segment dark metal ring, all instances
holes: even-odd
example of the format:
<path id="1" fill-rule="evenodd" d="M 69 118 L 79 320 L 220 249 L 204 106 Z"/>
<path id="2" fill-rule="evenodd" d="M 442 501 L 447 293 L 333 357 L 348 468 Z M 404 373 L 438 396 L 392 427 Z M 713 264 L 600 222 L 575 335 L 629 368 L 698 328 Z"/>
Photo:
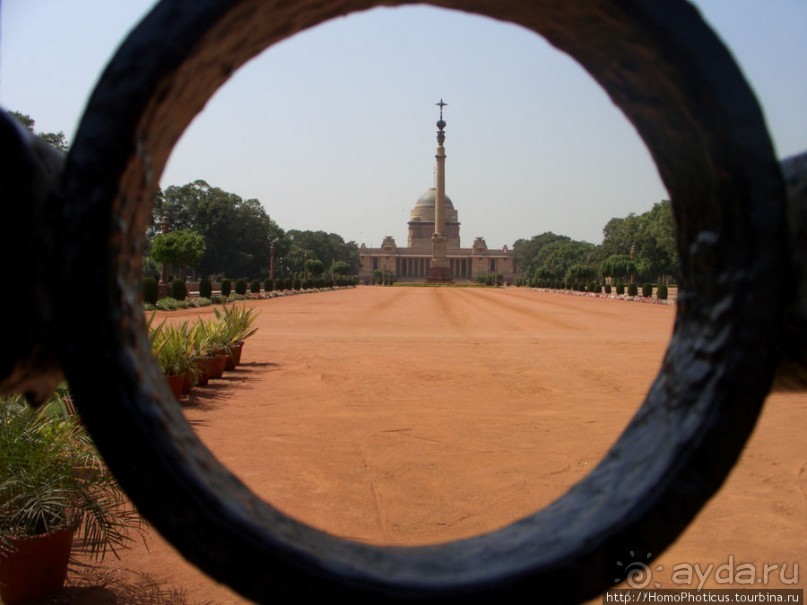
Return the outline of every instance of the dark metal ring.
<path id="1" fill-rule="evenodd" d="M 444 545 L 410 548 L 369 546 L 340 539 L 294 521 L 259 499 L 221 465 L 199 441 L 172 400 L 152 358 L 141 307 L 140 284 L 144 233 L 163 166 L 178 137 L 219 86 L 241 65 L 273 43 L 331 18 L 378 5 L 406 5 L 407 0 L 198 0 L 163 0 L 127 38 L 101 77 L 83 117 L 65 167 L 63 251 L 66 283 L 85 294 L 60 300 L 61 361 L 88 428 L 110 466 L 142 513 L 183 555 L 207 573 L 253 600 L 303 602 L 324 598 L 356 603 L 419 599 L 445 602 L 534 602 L 537 597 L 570 603 L 594 597 L 611 584 L 614 562 L 631 549 L 658 554 L 676 538 L 724 480 L 752 430 L 776 368 L 787 270 L 785 203 L 781 176 L 758 104 L 729 53 L 688 3 L 633 0 L 436 0 L 429 4 L 481 14 L 528 27 L 577 60 L 602 86 L 631 121 L 650 150 L 673 202 L 681 262 L 680 291 L 674 332 L 660 372 L 640 410 L 599 466 L 552 505 L 500 531 Z M 98 372 L 113 385 L 112 391 L 95 386 Z"/>

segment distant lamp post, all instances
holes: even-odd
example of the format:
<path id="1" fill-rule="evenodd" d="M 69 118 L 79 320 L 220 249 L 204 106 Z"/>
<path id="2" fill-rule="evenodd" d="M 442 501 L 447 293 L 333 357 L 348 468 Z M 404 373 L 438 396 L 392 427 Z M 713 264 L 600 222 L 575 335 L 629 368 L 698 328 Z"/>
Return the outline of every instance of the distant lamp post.
<path id="1" fill-rule="evenodd" d="M 275 244 L 278 238 L 276 238 L 270 242 L 270 258 L 269 277 L 270 281 L 274 282 L 275 260 Z"/>
<path id="2" fill-rule="evenodd" d="M 167 282 L 168 276 L 168 262 L 162 262 L 161 264 L 160 279 L 158 283 L 158 298 L 166 298 L 170 293 L 170 287 Z M 164 212 L 162 223 L 162 233 L 169 233 L 169 225 L 168 214 Z"/>

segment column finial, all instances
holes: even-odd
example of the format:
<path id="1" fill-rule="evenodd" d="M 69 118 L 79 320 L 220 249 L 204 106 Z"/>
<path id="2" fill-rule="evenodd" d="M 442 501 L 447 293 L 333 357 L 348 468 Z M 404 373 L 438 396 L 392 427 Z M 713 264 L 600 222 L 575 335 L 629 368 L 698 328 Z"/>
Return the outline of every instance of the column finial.
<path id="1" fill-rule="evenodd" d="M 436 124 L 438 128 L 437 139 L 439 144 L 442 145 L 445 140 L 445 135 L 444 130 L 446 123 L 443 118 L 443 108 L 449 104 L 444 102 L 442 97 L 439 102 L 434 104 L 440 107 L 440 116 L 438 121 Z"/>

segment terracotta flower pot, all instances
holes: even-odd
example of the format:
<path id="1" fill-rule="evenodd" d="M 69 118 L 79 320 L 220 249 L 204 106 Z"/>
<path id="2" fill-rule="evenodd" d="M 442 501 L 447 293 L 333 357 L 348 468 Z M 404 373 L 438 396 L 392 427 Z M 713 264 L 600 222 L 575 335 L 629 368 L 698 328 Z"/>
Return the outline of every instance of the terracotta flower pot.
<path id="1" fill-rule="evenodd" d="M 220 354 L 217 354 L 207 357 L 208 369 L 208 375 L 210 379 L 217 379 L 221 378 L 225 369 L 226 363 L 229 357 L 225 352 Z"/>
<path id="2" fill-rule="evenodd" d="M 166 379 L 171 390 L 177 400 L 179 400 L 182 394 L 182 389 L 184 382 L 184 375 L 165 375 Z"/>
<path id="3" fill-rule="evenodd" d="M 207 362 L 203 359 L 197 360 L 197 375 L 196 384 L 199 386 L 204 386 L 208 384 L 209 376 L 207 370 Z"/>
<path id="4" fill-rule="evenodd" d="M 0 555 L 0 596 L 4 605 L 15 605 L 54 596 L 62 590 L 65 582 L 70 554 L 73 541 L 74 530 L 69 528 L 35 536 L 9 538 L 15 548 L 14 552 Z"/>
<path id="5" fill-rule="evenodd" d="M 243 346 L 243 342 L 238 342 L 230 347 L 226 367 L 225 365 L 225 370 L 234 370 L 236 366 L 240 363 L 241 351 Z"/>
<path id="6" fill-rule="evenodd" d="M 183 376 L 183 380 L 182 384 L 181 393 L 184 395 L 188 395 L 191 391 L 194 385 L 194 376 L 192 372 L 186 372 Z"/>

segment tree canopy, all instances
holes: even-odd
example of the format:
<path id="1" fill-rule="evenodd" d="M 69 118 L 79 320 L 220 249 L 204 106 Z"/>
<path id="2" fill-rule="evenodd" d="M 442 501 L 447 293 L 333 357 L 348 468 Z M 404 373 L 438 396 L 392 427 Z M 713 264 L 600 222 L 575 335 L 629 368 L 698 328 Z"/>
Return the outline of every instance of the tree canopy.
<path id="1" fill-rule="evenodd" d="M 41 140 L 62 151 L 67 151 L 69 146 L 66 138 L 64 132 L 60 131 L 57 133 L 38 131 L 40 132 L 35 132 L 35 120 L 28 115 L 17 111 L 8 112 L 15 117 L 22 125 Z"/>
<path id="2" fill-rule="evenodd" d="M 204 238 L 194 231 L 183 229 L 182 230 L 163 233 L 154 237 L 151 244 L 151 256 L 156 262 L 174 265 L 179 268 L 196 265 L 203 257 L 205 250 Z"/>
<path id="3" fill-rule="evenodd" d="M 678 263 L 673 216 L 670 201 L 663 200 L 641 215 L 631 214 L 624 218 L 612 218 L 603 228 L 603 244 L 597 245 L 548 232 L 535 236 L 528 240 L 522 239 L 515 242 L 514 249 L 516 264 L 523 278 L 544 281 L 576 281 L 609 277 L 618 278 L 632 277 L 644 281 L 664 281 L 676 273 Z"/>
<path id="4" fill-rule="evenodd" d="M 326 268 L 331 268 L 335 263 L 340 261 L 346 263 L 348 269 L 344 274 L 358 274 L 359 264 L 358 246 L 354 241 L 347 242 L 338 234 L 321 231 L 313 231 L 289 230 L 286 234 L 290 244 L 289 252 L 284 262 L 288 271 L 293 274 L 302 274 L 302 264 L 306 258 L 320 260 Z"/>
<path id="5" fill-rule="evenodd" d="M 157 197 L 149 234 L 152 238 L 159 233 L 186 230 L 194 231 L 204 238 L 205 251 L 196 268 L 204 275 L 225 275 L 233 277 L 256 277 L 268 274 L 270 242 L 276 241 L 276 255 L 283 256 L 288 246 L 283 231 L 268 215 L 257 199 L 243 199 L 237 195 L 212 186 L 202 179 L 182 186 L 170 186 Z"/>

